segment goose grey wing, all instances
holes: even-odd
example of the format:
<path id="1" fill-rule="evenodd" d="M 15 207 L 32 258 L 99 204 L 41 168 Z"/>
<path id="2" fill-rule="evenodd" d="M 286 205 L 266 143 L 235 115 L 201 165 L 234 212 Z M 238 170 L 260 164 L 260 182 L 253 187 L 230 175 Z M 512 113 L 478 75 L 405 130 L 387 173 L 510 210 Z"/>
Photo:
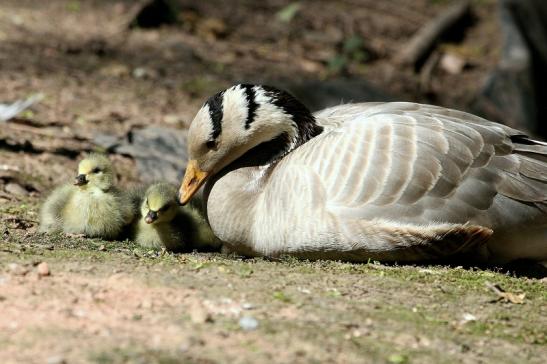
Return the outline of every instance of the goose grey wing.
<path id="1" fill-rule="evenodd" d="M 518 131 L 463 112 L 413 103 L 386 103 L 369 105 L 358 114 L 356 104 L 350 108 L 345 122 L 305 144 L 290 155 L 286 162 L 309 166 L 319 177 L 326 192 L 326 208 L 341 217 L 356 219 L 381 219 L 423 224 L 438 221 L 457 223 L 472 222 L 490 227 L 504 224 L 511 219 L 508 212 L 502 212 L 502 208 L 510 206 L 524 209 L 529 220 L 531 213 L 544 218 L 544 214 L 540 212 L 547 200 L 547 179 L 545 175 L 547 147 L 531 140 Z M 343 120 L 343 109 L 337 111 L 337 118 Z"/>
<path id="2" fill-rule="evenodd" d="M 328 132 L 339 127 L 348 120 L 350 120 L 365 113 L 370 109 L 380 105 L 384 105 L 386 103 L 376 102 L 369 102 L 365 103 L 345 104 L 331 107 L 315 112 L 314 115 L 318 124 L 322 126 L 326 132 Z"/>

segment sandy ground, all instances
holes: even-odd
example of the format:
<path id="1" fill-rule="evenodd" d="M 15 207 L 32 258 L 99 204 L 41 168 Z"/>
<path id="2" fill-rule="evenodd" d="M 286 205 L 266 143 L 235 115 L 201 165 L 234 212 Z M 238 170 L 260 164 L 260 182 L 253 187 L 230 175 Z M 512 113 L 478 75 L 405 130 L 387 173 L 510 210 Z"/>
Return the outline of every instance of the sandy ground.
<path id="1" fill-rule="evenodd" d="M 0 360 L 7 363 L 80 362 L 118 363 L 127 362 L 243 362 L 396 362 L 436 363 L 443 362 L 544 362 L 546 355 L 546 281 L 512 277 L 504 272 L 433 266 L 388 266 L 377 264 L 360 265 L 334 262 L 303 262 L 290 259 L 271 261 L 260 259 L 245 260 L 213 254 L 164 255 L 140 250 L 128 242 L 103 242 L 89 239 L 45 238 L 10 228 L 0 254 L 0 303 L 3 315 L 0 321 Z M 502 299 L 487 287 L 496 283 L 516 297 L 514 302 Z M 38 265 L 45 261 L 50 275 L 40 275 Z M 242 321 L 251 319 L 251 327 Z"/>

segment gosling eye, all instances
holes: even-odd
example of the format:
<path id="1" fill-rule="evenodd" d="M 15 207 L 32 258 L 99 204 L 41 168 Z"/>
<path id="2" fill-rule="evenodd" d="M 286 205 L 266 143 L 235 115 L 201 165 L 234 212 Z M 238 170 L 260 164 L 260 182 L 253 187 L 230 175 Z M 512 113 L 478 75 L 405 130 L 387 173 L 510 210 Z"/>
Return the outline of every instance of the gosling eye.
<path id="1" fill-rule="evenodd" d="M 218 142 L 215 140 L 210 140 L 205 143 L 206 148 L 210 150 L 217 150 L 218 148 Z"/>
<path id="2" fill-rule="evenodd" d="M 91 170 L 92 175 L 93 174 L 96 174 L 102 171 L 101 170 L 101 169 L 97 167 Z"/>
<path id="3" fill-rule="evenodd" d="M 159 212 L 163 212 L 167 211 L 167 210 L 169 207 L 169 205 L 166 205 L 162 207 L 157 211 Z"/>

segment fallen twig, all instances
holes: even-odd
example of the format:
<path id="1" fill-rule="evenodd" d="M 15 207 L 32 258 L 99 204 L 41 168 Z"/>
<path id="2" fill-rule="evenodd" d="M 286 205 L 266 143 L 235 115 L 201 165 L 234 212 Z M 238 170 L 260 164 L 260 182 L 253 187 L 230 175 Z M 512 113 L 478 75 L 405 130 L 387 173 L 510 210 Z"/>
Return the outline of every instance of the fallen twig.
<path id="1" fill-rule="evenodd" d="M 425 63 L 420 73 L 420 88 L 421 92 L 426 93 L 430 92 L 432 88 L 431 83 L 433 73 L 438 64 L 441 57 L 439 52 L 434 52 L 428 59 Z"/>
<path id="2" fill-rule="evenodd" d="M 435 46 L 443 36 L 464 18 L 470 14 L 470 2 L 466 0 L 457 3 L 447 9 L 422 27 L 410 40 L 404 48 L 396 55 L 395 59 L 398 63 L 413 66 L 416 68 L 425 60 Z"/>
<path id="3" fill-rule="evenodd" d="M 18 131 L 28 133 L 55 138 L 62 139 L 73 139 L 81 141 L 88 141 L 89 138 L 64 133 L 60 128 L 42 127 L 38 127 L 21 124 L 10 123 L 4 127 L 6 127 Z"/>

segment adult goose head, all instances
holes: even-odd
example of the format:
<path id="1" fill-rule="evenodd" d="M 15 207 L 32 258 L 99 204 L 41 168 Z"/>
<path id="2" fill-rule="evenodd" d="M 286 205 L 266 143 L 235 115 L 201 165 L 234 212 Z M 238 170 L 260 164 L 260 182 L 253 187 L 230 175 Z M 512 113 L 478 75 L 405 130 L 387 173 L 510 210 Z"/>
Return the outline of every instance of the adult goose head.
<path id="1" fill-rule="evenodd" d="M 198 112 L 191 124 L 188 134 L 189 152 L 190 160 L 179 193 L 180 204 L 186 204 L 208 178 L 231 165 L 244 166 L 270 164 L 281 158 L 289 152 L 322 132 L 322 127 L 316 124 L 315 118 L 303 104 L 287 92 L 268 86 L 261 86 L 246 84 L 240 84 L 218 93 L 209 98 Z"/>

